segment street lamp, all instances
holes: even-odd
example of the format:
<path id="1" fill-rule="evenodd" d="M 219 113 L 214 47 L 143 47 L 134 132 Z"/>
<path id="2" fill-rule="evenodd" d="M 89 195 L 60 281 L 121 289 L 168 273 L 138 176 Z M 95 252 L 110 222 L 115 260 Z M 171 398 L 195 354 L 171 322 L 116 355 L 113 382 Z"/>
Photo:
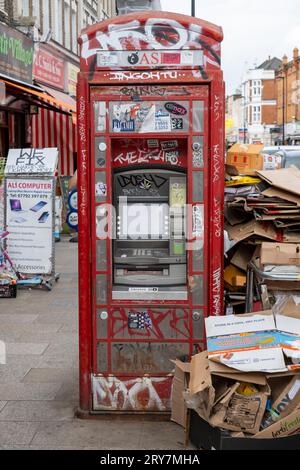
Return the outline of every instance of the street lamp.
<path id="1" fill-rule="evenodd" d="M 279 76 L 275 78 L 278 80 L 282 80 L 283 85 L 282 104 L 282 125 L 283 129 L 282 136 L 282 143 L 284 146 L 285 140 L 285 100 L 286 102 L 285 93 L 285 76 Z"/>
<path id="2" fill-rule="evenodd" d="M 191 0 L 191 16 L 194 17 L 195 17 L 195 0 Z"/>

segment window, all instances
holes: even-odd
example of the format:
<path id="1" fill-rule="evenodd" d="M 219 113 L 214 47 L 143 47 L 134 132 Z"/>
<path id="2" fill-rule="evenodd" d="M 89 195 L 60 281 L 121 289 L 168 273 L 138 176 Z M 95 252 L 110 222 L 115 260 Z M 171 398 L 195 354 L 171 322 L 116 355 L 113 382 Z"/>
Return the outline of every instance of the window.
<path id="1" fill-rule="evenodd" d="M 76 11 L 72 10 L 72 51 L 76 53 L 77 53 L 77 16 Z"/>
<path id="2" fill-rule="evenodd" d="M 37 18 L 36 19 L 37 23 L 40 24 L 40 0 L 33 0 L 32 3 L 32 16 Z"/>
<path id="3" fill-rule="evenodd" d="M 261 80 L 254 80 L 253 83 L 253 96 L 261 96 Z"/>
<path id="4" fill-rule="evenodd" d="M 22 5 L 22 16 L 26 17 L 29 16 L 29 0 L 23 0 Z"/>
<path id="5" fill-rule="evenodd" d="M 53 24 L 55 29 L 54 32 L 55 40 L 60 43 L 62 43 L 62 0 L 54 0 L 54 15 L 55 13 Z"/>
<path id="6" fill-rule="evenodd" d="M 253 106 L 253 123 L 261 123 L 261 106 Z"/>
<path id="7" fill-rule="evenodd" d="M 71 41 L 70 22 L 71 21 L 70 14 L 71 14 L 70 5 L 66 3 L 65 4 L 64 9 L 65 9 L 64 13 L 65 13 L 64 17 L 65 35 L 64 44 L 67 49 L 71 49 Z"/>
<path id="8" fill-rule="evenodd" d="M 42 22 L 42 27 L 43 33 L 47 33 L 50 27 L 50 0 L 43 0 Z"/>

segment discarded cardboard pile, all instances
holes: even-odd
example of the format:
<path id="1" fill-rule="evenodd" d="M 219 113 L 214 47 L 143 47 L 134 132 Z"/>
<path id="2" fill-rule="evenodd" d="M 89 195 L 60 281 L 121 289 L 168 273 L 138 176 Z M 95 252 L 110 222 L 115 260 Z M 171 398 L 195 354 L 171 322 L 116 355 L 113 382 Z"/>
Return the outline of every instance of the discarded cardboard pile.
<path id="1" fill-rule="evenodd" d="M 300 170 L 295 167 L 256 172 L 256 177 L 231 176 L 227 174 L 225 193 L 225 249 L 227 256 L 224 276 L 226 292 L 226 306 L 228 314 L 249 312 L 270 308 L 280 291 L 291 291 L 300 289 L 300 216 Z M 232 167 L 227 167 L 227 173 L 236 174 Z"/>
<path id="2" fill-rule="evenodd" d="M 277 438 L 300 434 L 300 297 L 290 297 L 282 302 L 272 311 L 261 312 L 247 315 L 237 315 L 218 317 L 210 317 L 206 319 L 207 344 L 208 350 L 192 357 L 190 365 L 177 360 L 172 397 L 172 420 L 186 427 L 187 408 L 192 409 L 213 428 L 219 428 L 236 438 Z"/>

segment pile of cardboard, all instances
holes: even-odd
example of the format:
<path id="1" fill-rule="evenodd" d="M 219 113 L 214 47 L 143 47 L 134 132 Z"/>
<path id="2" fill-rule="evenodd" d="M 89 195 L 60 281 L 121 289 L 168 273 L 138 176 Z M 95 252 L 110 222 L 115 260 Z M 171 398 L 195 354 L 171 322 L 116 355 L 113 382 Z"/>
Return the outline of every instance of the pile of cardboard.
<path id="1" fill-rule="evenodd" d="M 226 263 L 224 276 L 226 291 L 226 297 L 227 313 L 241 313 L 260 310 L 271 307 L 277 297 L 278 292 L 300 290 L 300 260 L 300 170 L 295 167 L 285 168 L 274 170 L 258 170 L 255 177 L 244 177 L 236 174 L 235 169 L 227 166 L 227 179 L 225 191 L 225 239 Z"/>
<path id="2" fill-rule="evenodd" d="M 253 314 L 206 318 L 207 350 L 192 357 L 190 365 L 176 360 L 176 366 L 172 398 L 172 419 L 183 426 L 187 426 L 187 410 L 192 409 L 213 428 L 219 428 L 236 438 L 277 438 L 300 434 L 300 297 L 291 297 L 280 302 L 273 311 L 265 311 Z"/>

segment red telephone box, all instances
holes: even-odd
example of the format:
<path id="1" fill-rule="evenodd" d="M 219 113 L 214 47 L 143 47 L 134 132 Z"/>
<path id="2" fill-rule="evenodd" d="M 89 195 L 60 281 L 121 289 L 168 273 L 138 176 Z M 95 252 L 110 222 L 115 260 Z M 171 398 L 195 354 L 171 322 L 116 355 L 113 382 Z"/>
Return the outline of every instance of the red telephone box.
<path id="1" fill-rule="evenodd" d="M 77 99 L 78 151 L 80 370 L 80 409 L 82 413 L 129 412 L 169 412 L 173 368 L 172 359 L 189 357 L 205 347 L 204 318 L 209 315 L 221 315 L 223 311 L 222 270 L 223 244 L 224 116 L 224 85 L 220 62 L 221 28 L 195 18 L 166 12 L 148 12 L 117 17 L 87 28 L 80 37 L 81 57 Z"/>

